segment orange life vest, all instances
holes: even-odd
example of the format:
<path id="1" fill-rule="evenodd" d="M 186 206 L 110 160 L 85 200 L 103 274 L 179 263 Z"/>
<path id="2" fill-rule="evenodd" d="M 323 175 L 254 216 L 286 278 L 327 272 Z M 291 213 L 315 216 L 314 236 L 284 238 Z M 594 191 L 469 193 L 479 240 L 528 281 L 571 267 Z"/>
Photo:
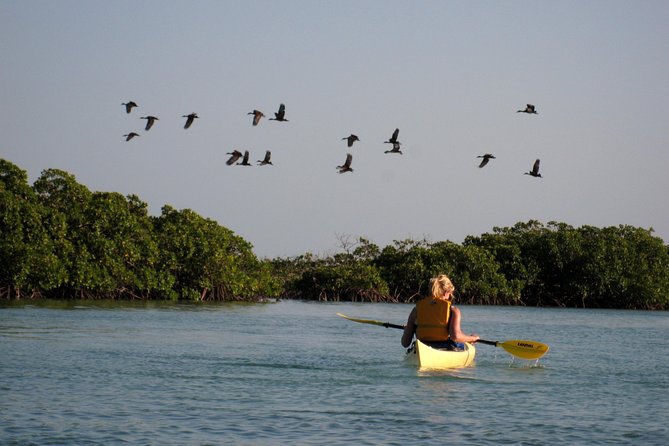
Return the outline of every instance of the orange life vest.
<path id="1" fill-rule="evenodd" d="M 445 341 L 449 339 L 449 330 L 448 326 L 450 319 L 450 313 L 451 302 L 447 300 L 437 298 L 427 297 L 417 302 L 416 307 L 417 312 L 416 319 L 416 337 L 422 341 Z"/>

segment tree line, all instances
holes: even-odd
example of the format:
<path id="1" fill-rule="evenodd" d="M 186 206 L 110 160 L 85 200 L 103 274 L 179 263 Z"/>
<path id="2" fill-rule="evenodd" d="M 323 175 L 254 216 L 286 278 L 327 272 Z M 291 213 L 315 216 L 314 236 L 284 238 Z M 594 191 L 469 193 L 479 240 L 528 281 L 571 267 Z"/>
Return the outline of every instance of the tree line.
<path id="1" fill-rule="evenodd" d="M 603 228 L 584 226 L 576 228 L 564 223 L 528 221 L 477 236 L 468 236 L 461 245 L 450 241 L 402 240 L 382 248 L 363 238 L 341 244 L 341 252 L 320 257 L 311 253 L 289 258 L 259 259 L 248 242 L 216 222 L 187 209 L 179 211 L 165 204 L 159 216 L 149 216 L 147 204 L 134 195 L 91 191 L 67 172 L 47 168 L 31 186 L 24 170 L 0 158 L 0 298 L 247 300 L 275 298 L 340 301 L 411 302 L 428 293 L 428 279 L 442 272 L 449 275 L 456 286 L 456 301 L 468 304 L 556 306 L 592 308 L 669 309 L 669 247 L 650 230 L 623 225 Z"/>
<path id="2" fill-rule="evenodd" d="M 0 297 L 89 298 L 189 299 L 244 300 L 279 293 L 279 282 L 271 277 L 269 265 L 255 256 L 249 243 L 226 228 L 189 210 L 178 210 L 166 205 L 158 217 L 148 216 L 148 205 L 134 195 L 125 197 L 119 193 L 93 192 L 77 182 L 73 175 L 57 169 L 46 169 L 32 186 L 27 183 L 27 173 L 8 161 L 0 160 Z"/>
<path id="3" fill-rule="evenodd" d="M 310 253 L 293 259 L 272 260 L 276 276 L 284 278 L 283 290 L 286 295 L 304 299 L 403 302 L 411 302 L 429 293 L 428 280 L 441 272 L 449 275 L 456 287 L 456 302 L 468 304 L 669 310 L 669 248 L 649 230 L 624 225 L 602 228 L 587 226 L 576 228 L 563 223 L 550 222 L 546 225 L 532 220 L 504 228 L 494 228 L 492 233 L 467 237 L 462 244 L 445 241 L 434 242 L 409 240 L 397 241 L 381 249 L 363 238 L 356 241 L 350 249 L 326 258 L 314 258 Z"/>

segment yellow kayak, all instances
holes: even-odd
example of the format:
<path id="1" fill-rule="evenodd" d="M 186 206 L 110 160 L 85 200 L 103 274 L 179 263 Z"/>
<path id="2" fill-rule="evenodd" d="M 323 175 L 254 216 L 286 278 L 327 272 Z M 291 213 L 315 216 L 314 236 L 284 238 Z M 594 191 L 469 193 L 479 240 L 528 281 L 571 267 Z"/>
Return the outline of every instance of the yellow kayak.
<path id="1" fill-rule="evenodd" d="M 405 359 L 409 363 L 415 365 L 421 368 L 460 368 L 469 366 L 474 362 L 476 351 L 474 344 L 465 343 L 465 351 L 452 351 L 435 349 L 415 339 L 413 346 L 407 353 Z"/>

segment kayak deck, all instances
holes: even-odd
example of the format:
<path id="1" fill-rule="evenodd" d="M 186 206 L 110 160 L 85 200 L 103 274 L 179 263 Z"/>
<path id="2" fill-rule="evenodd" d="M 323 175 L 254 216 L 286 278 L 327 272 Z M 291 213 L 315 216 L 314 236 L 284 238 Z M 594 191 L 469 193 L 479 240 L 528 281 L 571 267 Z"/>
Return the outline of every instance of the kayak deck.
<path id="1" fill-rule="evenodd" d="M 429 346 L 418 340 L 416 340 L 405 356 L 405 361 L 410 364 L 416 365 L 421 368 L 460 368 L 469 366 L 474 362 L 476 350 L 473 344 L 465 343 L 465 350 L 461 351 L 452 351 L 436 349 Z"/>

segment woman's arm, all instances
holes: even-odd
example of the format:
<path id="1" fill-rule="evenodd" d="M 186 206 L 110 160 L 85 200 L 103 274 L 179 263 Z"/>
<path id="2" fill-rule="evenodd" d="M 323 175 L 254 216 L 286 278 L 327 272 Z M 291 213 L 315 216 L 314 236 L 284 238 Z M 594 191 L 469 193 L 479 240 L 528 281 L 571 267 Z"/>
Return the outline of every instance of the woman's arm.
<path id="1" fill-rule="evenodd" d="M 451 313 L 450 317 L 451 319 L 449 329 L 449 335 L 451 339 L 455 342 L 475 342 L 479 340 L 479 336 L 474 334 L 472 335 L 468 335 L 464 334 L 461 330 L 461 315 L 459 309 L 451 305 Z"/>
<path id="2" fill-rule="evenodd" d="M 403 347 L 407 348 L 411 345 L 415 332 L 416 326 L 415 322 L 416 318 L 416 308 L 414 307 L 409 316 L 406 324 L 404 330 L 401 342 Z"/>

